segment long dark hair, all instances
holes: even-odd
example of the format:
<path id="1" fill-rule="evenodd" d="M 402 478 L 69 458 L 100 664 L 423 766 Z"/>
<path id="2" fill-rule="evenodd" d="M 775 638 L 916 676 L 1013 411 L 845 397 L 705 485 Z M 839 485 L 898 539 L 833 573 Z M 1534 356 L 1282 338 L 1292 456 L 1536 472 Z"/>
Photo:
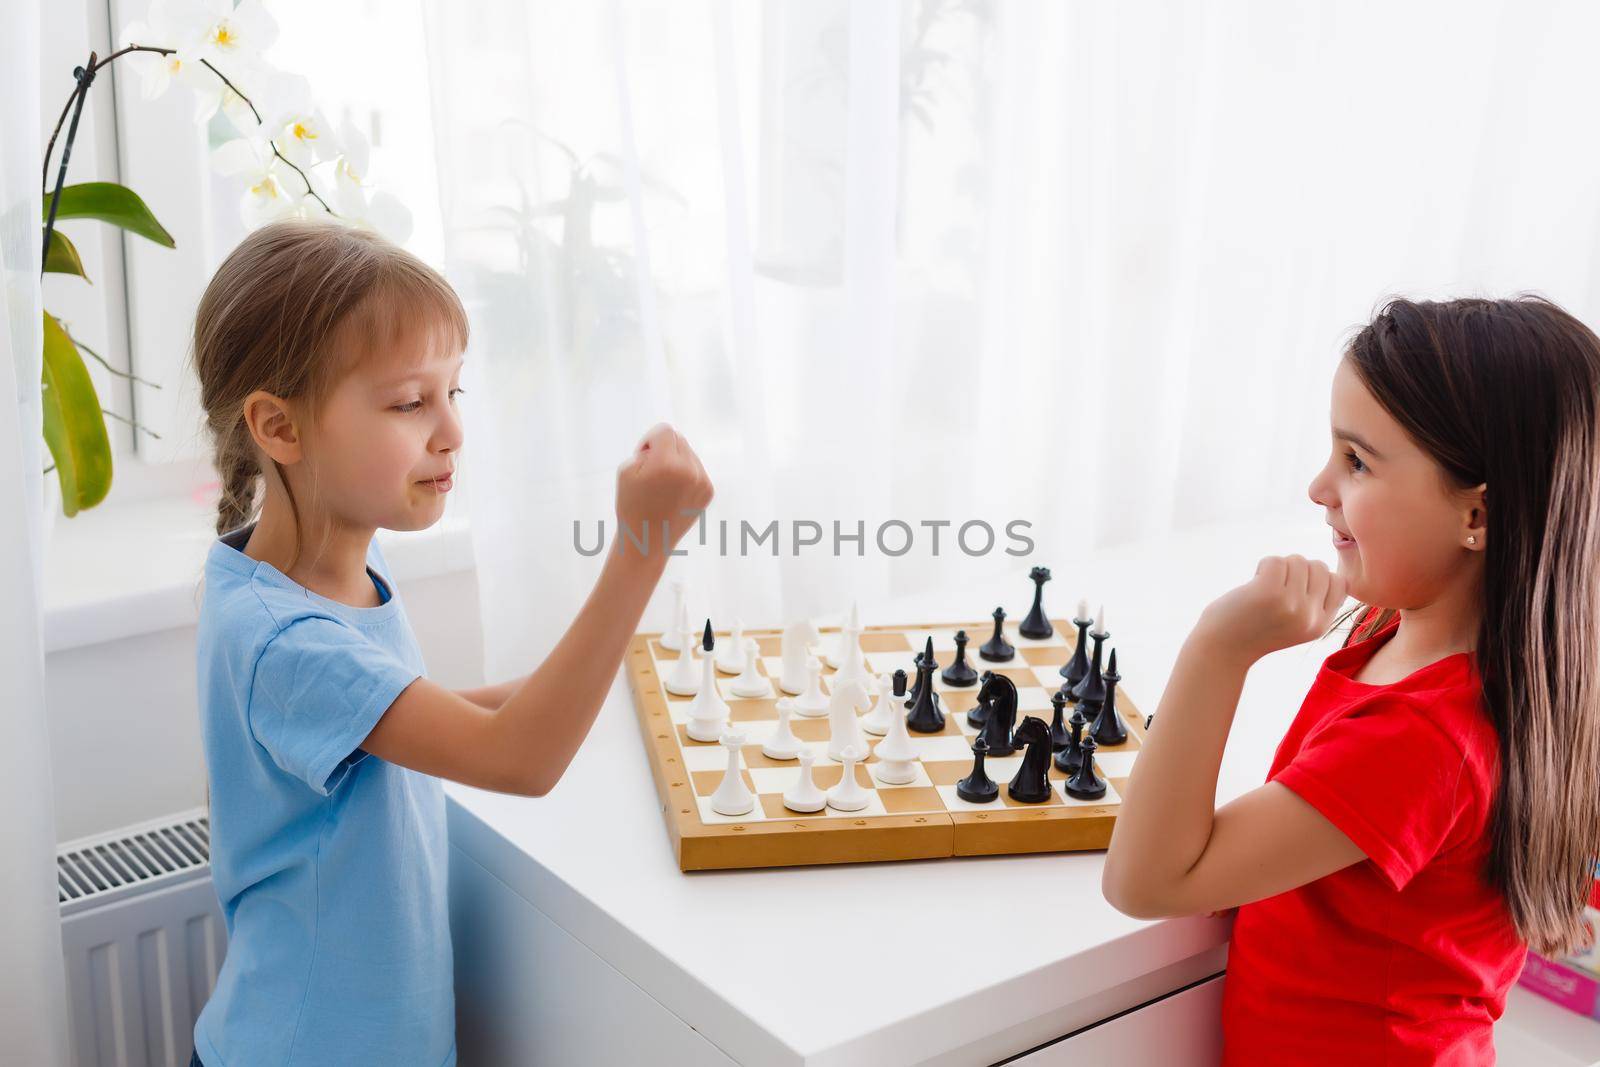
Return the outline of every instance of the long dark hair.
<path id="1" fill-rule="evenodd" d="M 1544 296 L 1521 295 L 1511 299 L 1391 300 L 1351 341 L 1344 355 L 1370 393 L 1438 465 L 1449 487 L 1464 490 L 1485 484 L 1486 535 L 1481 611 L 1475 654 L 1485 705 L 1499 735 L 1500 786 L 1493 811 L 1487 877 L 1504 895 L 1520 936 L 1537 952 L 1556 955 L 1580 944 L 1600 832 L 1600 337 Z M 1364 640 L 1388 625 L 1396 610 L 1362 604 L 1343 614 L 1334 626 L 1358 616 L 1350 641 Z"/>

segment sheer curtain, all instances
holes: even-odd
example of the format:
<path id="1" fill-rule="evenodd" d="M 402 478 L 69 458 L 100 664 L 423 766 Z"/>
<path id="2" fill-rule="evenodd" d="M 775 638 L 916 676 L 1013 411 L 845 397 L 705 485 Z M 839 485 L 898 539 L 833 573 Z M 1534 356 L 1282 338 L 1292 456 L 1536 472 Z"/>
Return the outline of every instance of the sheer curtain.
<path id="1" fill-rule="evenodd" d="M 1599 75 L 1583 53 L 1600 29 L 1600 12 L 1580 3 L 1438 5 L 1417 3 L 935 2 L 613 0 L 593 5 L 495 0 L 464 6 L 424 0 L 448 275 L 468 299 L 476 333 L 468 358 L 466 451 L 490 678 L 519 671 L 565 627 L 598 567 L 573 547 L 573 521 L 609 520 L 615 467 L 651 422 L 670 418 L 701 452 L 719 490 L 701 544 L 670 566 L 696 589 L 691 612 L 772 624 L 934 585 L 946 587 L 1076 552 L 1232 516 L 1301 509 L 1318 522 L 1304 489 L 1326 452 L 1328 387 L 1340 344 L 1386 294 L 1441 296 L 1540 290 L 1594 323 L 1598 143 L 1582 134 Z M 954 541 L 960 526 L 980 519 L 998 534 L 993 551 L 971 555 Z M 780 540 L 740 554 L 741 520 L 758 531 L 778 519 Z M 794 551 L 791 520 L 816 521 L 823 543 Z M 1026 521 L 1031 556 L 1005 555 L 1011 521 Z M 889 519 L 910 525 L 914 544 L 892 531 L 884 548 L 874 536 Z M 667 622 L 665 594 L 645 622 Z"/>
<path id="2" fill-rule="evenodd" d="M 9 400 L 0 404 L 0 482 L 8 504 L 0 510 L 0 678 L 4 678 L 8 698 L 0 708 L 0 808 L 9 815 L 0 825 L 0 921 L 0 1028 L 7 1057 L 21 1063 L 66 1063 L 65 993 L 54 863 L 55 826 L 49 741 L 46 719 L 42 630 L 43 448 L 40 386 L 42 350 L 39 177 L 42 165 L 39 106 L 39 7 L 33 3 L 0 4 L 0 39 L 7 42 L 7 61 L 0 65 L 0 274 L 5 288 L 0 307 L 0 384 Z"/>

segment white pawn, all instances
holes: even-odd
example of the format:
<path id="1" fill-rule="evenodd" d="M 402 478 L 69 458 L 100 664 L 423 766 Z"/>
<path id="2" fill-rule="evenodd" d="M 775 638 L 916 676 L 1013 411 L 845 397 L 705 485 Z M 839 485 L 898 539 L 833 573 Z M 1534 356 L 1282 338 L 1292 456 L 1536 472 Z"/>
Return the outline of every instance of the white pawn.
<path id="1" fill-rule="evenodd" d="M 737 697 L 746 698 L 766 698 L 772 696 L 772 687 L 769 679 L 759 671 L 758 642 L 753 638 L 745 638 L 743 642 L 744 646 L 744 664 L 738 677 L 729 683 L 730 692 Z M 739 632 L 736 626 L 735 633 Z"/>
<path id="2" fill-rule="evenodd" d="M 723 643 L 716 655 L 715 663 L 719 671 L 730 674 L 740 674 L 745 668 L 745 651 L 742 620 L 736 620 L 733 626 L 731 639 Z"/>
<path id="3" fill-rule="evenodd" d="M 696 665 L 693 650 L 693 631 L 689 628 L 685 619 L 680 629 L 681 640 L 679 644 L 677 659 L 671 672 L 664 680 L 664 685 L 669 693 L 681 696 L 692 696 L 699 693 L 701 672 Z"/>
<path id="4" fill-rule="evenodd" d="M 706 655 L 701 659 L 701 677 L 696 695 L 688 710 L 687 734 L 694 740 L 704 742 L 718 741 L 731 710 L 718 692 L 712 654 L 714 644 L 708 619 L 704 638 Z"/>
<path id="5" fill-rule="evenodd" d="M 835 761 L 843 761 L 847 750 L 856 749 L 864 755 L 868 752 L 868 746 L 859 724 L 858 711 L 869 703 L 864 687 L 858 682 L 850 682 L 842 685 L 835 683 L 828 707 L 830 734 L 827 750 L 828 758 Z"/>
<path id="6" fill-rule="evenodd" d="M 825 794 L 816 786 L 812 772 L 812 767 L 815 757 L 811 749 L 802 747 L 798 754 L 800 769 L 799 776 L 795 784 L 783 794 L 783 802 L 786 807 L 797 812 L 810 813 L 822 810 L 827 802 Z"/>
<path id="7" fill-rule="evenodd" d="M 848 622 L 839 636 L 831 640 L 825 648 L 822 657 L 827 665 L 837 670 L 842 669 L 850 653 L 850 649 L 853 644 L 857 652 L 860 652 L 859 643 L 860 630 L 857 604 L 853 601 Z"/>
<path id="8" fill-rule="evenodd" d="M 803 744 L 793 733 L 789 724 L 791 714 L 793 710 L 793 702 L 791 698 L 783 697 L 777 700 L 778 723 L 775 729 L 763 743 L 762 751 L 769 758 L 779 760 L 791 760 L 802 754 Z"/>
<path id="9" fill-rule="evenodd" d="M 755 796 L 744 782 L 742 771 L 742 746 L 745 742 L 745 736 L 742 731 L 725 731 L 720 738 L 728 753 L 727 769 L 724 778 L 711 799 L 713 811 L 726 816 L 737 816 L 749 813 L 755 807 Z"/>
<path id="10" fill-rule="evenodd" d="M 813 718 L 822 717 L 828 713 L 830 702 L 828 696 L 823 692 L 820 681 L 822 668 L 821 662 L 815 657 L 810 657 L 807 662 L 809 680 L 804 692 L 794 702 L 795 711 L 804 716 Z"/>
<path id="11" fill-rule="evenodd" d="M 909 736 L 904 714 L 890 715 L 890 722 L 887 734 L 874 750 L 878 761 L 873 767 L 873 776 L 880 782 L 890 785 L 905 785 L 917 779 L 916 763 L 917 753 Z"/>
<path id="12" fill-rule="evenodd" d="M 785 693 L 797 695 L 803 692 L 807 685 L 807 663 L 810 656 L 810 646 L 820 641 L 821 636 L 816 626 L 808 619 L 790 623 L 784 630 L 781 642 L 782 667 L 778 684 Z"/>
<path id="13" fill-rule="evenodd" d="M 684 642 L 680 639 L 682 627 L 687 626 L 686 584 L 682 579 L 675 579 L 670 583 L 675 597 L 671 618 L 671 623 L 659 639 L 661 646 L 668 651 L 678 651 Z"/>
<path id="14" fill-rule="evenodd" d="M 851 747 L 844 754 L 843 772 L 839 783 L 827 791 L 826 798 L 827 805 L 841 811 L 856 811 L 868 806 L 871 793 L 860 785 L 855 776 L 855 767 L 862 757 L 863 749 Z"/>
<path id="15" fill-rule="evenodd" d="M 888 733 L 892 719 L 903 718 L 904 710 L 903 705 L 895 701 L 892 692 L 892 685 L 889 674 L 882 674 L 878 679 L 876 702 L 870 711 L 860 721 L 860 725 L 863 730 L 875 736 L 883 736 Z"/>

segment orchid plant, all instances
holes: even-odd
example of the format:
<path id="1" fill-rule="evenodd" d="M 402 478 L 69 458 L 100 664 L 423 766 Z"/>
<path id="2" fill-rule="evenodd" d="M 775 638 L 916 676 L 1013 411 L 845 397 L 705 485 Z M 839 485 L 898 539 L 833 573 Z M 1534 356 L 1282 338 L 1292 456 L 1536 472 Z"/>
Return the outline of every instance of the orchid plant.
<path id="1" fill-rule="evenodd" d="M 306 78 L 276 69 L 263 57 L 278 35 L 277 23 L 257 0 L 152 0 L 145 20 L 127 24 L 117 50 L 100 60 L 91 52 L 87 64 L 74 70 L 76 83 L 46 147 L 42 184 L 44 225 L 42 270 L 88 278 L 76 248 L 55 226 L 61 219 L 94 218 L 172 249 L 176 243 L 139 196 L 124 185 L 104 181 L 65 185 L 66 171 L 84 102 L 98 70 L 124 56 L 140 77 L 142 99 L 157 100 L 175 83 L 192 94 L 195 122 L 208 126 L 220 110 L 236 135 L 212 150 L 211 165 L 218 173 L 243 179 L 240 214 L 249 229 L 286 217 L 332 217 L 403 243 L 411 231 L 411 214 L 393 194 L 373 188 L 367 179 L 370 151 L 366 137 L 347 119 L 334 130 L 315 101 Z M 45 311 L 42 374 L 43 430 L 60 486 L 62 510 L 69 517 L 102 501 L 111 487 L 112 457 L 104 417 L 122 417 L 102 408 L 82 356 L 94 358 L 110 372 L 159 389 L 155 384 L 117 370 L 76 338 L 62 320 Z M 51 155 L 70 114 L 54 189 L 49 184 Z M 159 436 L 135 422 L 135 429 Z"/>

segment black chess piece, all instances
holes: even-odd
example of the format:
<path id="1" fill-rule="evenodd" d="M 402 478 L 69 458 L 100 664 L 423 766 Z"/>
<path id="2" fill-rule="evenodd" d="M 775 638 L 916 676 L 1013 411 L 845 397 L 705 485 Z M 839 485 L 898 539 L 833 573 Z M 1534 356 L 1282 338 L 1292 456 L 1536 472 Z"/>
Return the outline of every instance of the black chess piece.
<path id="1" fill-rule="evenodd" d="M 1069 733 L 1064 720 L 1064 709 L 1068 699 L 1065 694 L 1058 690 L 1051 695 L 1052 712 L 1051 730 L 1053 750 L 1058 751 L 1066 747 L 1069 741 Z"/>
<path id="2" fill-rule="evenodd" d="M 987 743 L 990 754 L 996 756 L 1008 756 L 1014 752 L 1013 731 L 1017 714 L 1018 696 L 1015 684 L 1009 677 L 991 672 L 980 691 L 979 699 L 990 707 L 981 735 Z"/>
<path id="3" fill-rule="evenodd" d="M 981 736 L 973 742 L 974 763 L 972 772 L 966 777 L 958 781 L 956 788 L 958 797 L 970 803 L 989 803 L 998 798 L 998 786 L 987 774 L 984 767 L 984 760 L 988 750 L 987 745 Z"/>
<path id="4" fill-rule="evenodd" d="M 1071 723 L 1067 746 L 1055 754 L 1054 761 L 1056 768 L 1069 776 L 1077 771 L 1082 761 L 1082 741 L 1084 734 L 1084 722 L 1080 719 L 1074 719 Z"/>
<path id="5" fill-rule="evenodd" d="M 987 720 L 990 713 L 990 706 L 980 689 L 977 705 L 967 712 L 967 724 L 975 729 L 981 729 Z M 993 672 L 989 671 L 984 671 L 980 678 L 982 682 L 987 683 Z"/>
<path id="6" fill-rule="evenodd" d="M 711 620 L 707 618 L 704 629 L 702 640 L 702 647 L 705 653 L 711 653 L 714 649 L 715 642 L 712 627 Z"/>
<path id="7" fill-rule="evenodd" d="M 897 669 L 893 672 L 892 679 L 892 696 L 896 699 L 904 699 L 907 689 L 907 675 L 904 669 Z"/>
<path id="8" fill-rule="evenodd" d="M 1093 644 L 1093 648 L 1089 669 L 1082 679 L 1071 689 L 1070 694 L 1074 700 L 1098 706 L 1104 699 L 1104 682 L 1102 678 L 1102 657 L 1103 643 L 1110 635 L 1109 631 L 1098 631 L 1090 630 L 1089 634 Z"/>
<path id="9" fill-rule="evenodd" d="M 1006 614 L 1002 607 L 998 607 L 993 611 L 994 623 L 993 637 L 979 648 L 980 659 L 993 662 L 1008 662 L 1014 658 L 1015 650 L 1004 635 L 1003 624 Z"/>
<path id="10" fill-rule="evenodd" d="M 1085 737 L 1082 741 L 1082 761 L 1077 769 L 1064 785 L 1067 794 L 1077 799 L 1091 800 L 1103 798 L 1107 789 L 1106 781 L 1095 772 L 1094 761 L 1095 742 L 1092 737 Z"/>
<path id="11" fill-rule="evenodd" d="M 907 729 L 921 733 L 939 733 L 944 729 L 945 720 L 937 694 L 934 690 L 932 676 L 938 665 L 933 656 L 931 636 L 925 653 L 918 661 L 918 676 L 914 700 L 906 718 Z"/>
<path id="12" fill-rule="evenodd" d="M 1153 723 L 1153 713 L 1149 713 L 1145 719 L 1145 728 L 1147 732 L 1150 729 Z"/>
<path id="13" fill-rule="evenodd" d="M 1062 689 L 1070 696 L 1071 692 L 1088 672 L 1089 664 L 1087 653 L 1086 632 L 1094 620 L 1074 617 L 1073 621 L 1077 632 L 1075 648 L 1072 657 L 1057 671 L 1065 680 Z"/>
<path id="14" fill-rule="evenodd" d="M 1042 592 L 1044 583 L 1051 579 L 1051 573 L 1048 568 L 1036 566 L 1029 572 L 1029 577 L 1035 584 L 1033 603 L 1018 632 L 1023 637 L 1031 639 L 1042 639 L 1050 637 L 1053 633 L 1053 625 L 1046 616 L 1042 604 Z"/>
<path id="15" fill-rule="evenodd" d="M 948 685 L 956 687 L 970 687 L 978 682 L 978 672 L 967 662 L 965 651 L 969 638 L 964 630 L 958 630 L 955 635 L 956 653 L 954 662 L 941 672 L 941 678 Z"/>
<path id="16" fill-rule="evenodd" d="M 914 666 L 917 670 L 917 674 L 908 695 L 907 702 L 908 707 L 915 703 L 920 694 L 920 687 L 925 676 L 922 667 L 925 659 L 931 668 L 926 674 L 930 679 L 933 671 L 938 669 L 939 665 L 934 655 L 931 635 L 927 640 L 925 650 L 914 657 Z"/>
<path id="17" fill-rule="evenodd" d="M 1030 715 L 1024 718 L 1014 734 L 1014 742 L 1027 748 L 1018 771 L 1008 785 L 1008 793 L 1013 799 L 1026 803 L 1043 803 L 1049 799 L 1052 793 L 1048 777 L 1052 747 L 1050 729 L 1042 719 Z"/>
<path id="18" fill-rule="evenodd" d="M 1121 677 L 1117 670 L 1117 651 L 1113 649 L 1110 656 L 1109 667 L 1102 675 L 1105 689 L 1105 696 L 1095 720 L 1091 733 L 1097 744 L 1104 746 L 1121 745 L 1127 741 L 1127 730 L 1116 708 L 1116 684 Z"/>

